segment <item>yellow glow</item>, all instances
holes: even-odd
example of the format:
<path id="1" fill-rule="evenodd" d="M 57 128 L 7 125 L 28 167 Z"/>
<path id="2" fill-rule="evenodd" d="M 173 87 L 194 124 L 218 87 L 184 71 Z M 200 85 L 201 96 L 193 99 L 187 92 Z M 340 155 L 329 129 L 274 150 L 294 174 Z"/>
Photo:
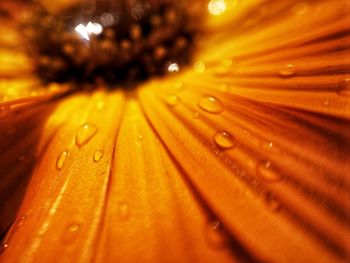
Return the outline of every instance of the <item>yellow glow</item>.
<path id="1" fill-rule="evenodd" d="M 205 33 L 196 38 L 193 62 L 185 67 L 180 60 L 167 60 L 165 71 L 174 72 L 138 84 L 132 89 L 123 84 L 112 90 L 100 80 L 94 89 L 77 81 L 73 83 L 42 83 L 33 72 L 30 59 L 23 54 L 24 38 L 14 21 L 5 30 L 18 32 L 18 44 L 3 43 L 0 29 L 0 194 L 0 230 L 4 236 L 0 245 L 0 262 L 56 262 L 58 257 L 64 262 L 160 262 L 168 260 L 174 262 L 331 262 L 345 262 L 350 256 L 348 218 L 349 206 L 348 175 L 350 154 L 348 124 L 350 117 L 350 75 L 348 71 L 349 34 L 338 34 L 348 30 L 348 1 L 338 0 L 305 1 L 224 0 L 226 8 L 221 16 L 208 13 L 209 4 L 222 1 L 207 0 L 204 6 L 206 17 L 202 22 Z M 82 36 L 94 37 L 97 28 L 83 21 Z M 245 251 L 235 253 L 241 246 Z M 168 52 L 173 47 L 163 46 Z M 103 21 L 95 19 L 105 28 Z M 157 4 L 165 1 L 151 0 Z M 109 244 L 117 244 L 117 250 Z"/>

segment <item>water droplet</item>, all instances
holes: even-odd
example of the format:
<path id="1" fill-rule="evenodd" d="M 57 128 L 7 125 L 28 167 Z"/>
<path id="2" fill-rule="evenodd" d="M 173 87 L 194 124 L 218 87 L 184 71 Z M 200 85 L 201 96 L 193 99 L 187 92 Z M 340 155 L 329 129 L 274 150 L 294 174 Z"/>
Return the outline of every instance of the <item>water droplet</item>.
<path id="1" fill-rule="evenodd" d="M 66 150 L 62 152 L 58 157 L 56 162 L 56 166 L 57 170 L 62 170 L 62 169 L 64 165 L 65 161 L 69 154 L 69 151 Z"/>
<path id="2" fill-rule="evenodd" d="M 220 148 L 227 149 L 233 148 L 235 145 L 235 141 L 233 136 L 229 133 L 225 131 L 220 131 L 215 134 L 214 139 L 215 142 Z"/>
<path id="3" fill-rule="evenodd" d="M 339 85 L 338 94 L 344 96 L 350 96 L 350 78 L 348 78 L 341 80 L 341 81 Z"/>
<path id="4" fill-rule="evenodd" d="M 24 223 L 26 219 L 26 216 L 22 216 L 18 218 L 16 226 L 17 226 L 17 228 L 21 227 Z"/>
<path id="5" fill-rule="evenodd" d="M 118 208 L 117 212 L 118 214 L 118 218 L 123 221 L 128 219 L 130 214 L 129 207 L 129 206 L 126 202 L 122 202 L 118 204 Z"/>
<path id="6" fill-rule="evenodd" d="M 102 150 L 97 150 L 94 154 L 93 158 L 94 162 L 98 162 L 102 159 L 103 155 L 104 154 Z"/>
<path id="7" fill-rule="evenodd" d="M 220 100 L 212 96 L 208 95 L 206 95 L 201 98 L 199 102 L 199 105 L 201 109 L 210 113 L 218 114 L 222 112 L 224 109 L 224 107 Z"/>
<path id="8" fill-rule="evenodd" d="M 202 61 L 198 61 L 196 62 L 195 62 L 193 67 L 196 73 L 201 74 L 205 71 L 206 67 L 205 63 Z"/>
<path id="9" fill-rule="evenodd" d="M 7 243 L 4 243 L 0 244 L 0 254 L 5 253 L 3 252 L 7 249 L 8 245 Z"/>
<path id="10" fill-rule="evenodd" d="M 328 107 L 330 104 L 330 100 L 329 99 L 325 99 L 323 102 L 323 106 Z"/>
<path id="11" fill-rule="evenodd" d="M 76 144 L 78 147 L 82 147 L 83 146 L 87 143 L 94 137 L 97 132 L 97 127 L 91 124 L 87 124 L 82 125 L 79 129 L 76 136 Z"/>
<path id="12" fill-rule="evenodd" d="M 77 238 L 79 233 L 80 227 L 80 225 L 75 223 L 71 224 L 69 224 L 63 233 L 62 238 L 62 242 L 68 243 L 66 242 L 71 242 Z"/>
<path id="13" fill-rule="evenodd" d="M 282 69 L 280 69 L 278 73 L 279 73 L 280 76 L 285 77 L 290 77 L 294 75 L 295 75 L 297 69 L 296 69 L 295 65 L 291 64 L 285 64 Z"/>
<path id="14" fill-rule="evenodd" d="M 173 107 L 179 104 L 180 102 L 180 100 L 178 96 L 176 95 L 170 95 L 168 96 L 167 96 L 165 100 L 166 104 L 172 107 Z"/>
<path id="15" fill-rule="evenodd" d="M 70 232 L 74 232 L 78 231 L 79 227 L 79 225 L 75 224 L 71 224 L 73 225 L 70 225 L 68 229 Z"/>
<path id="16" fill-rule="evenodd" d="M 262 179 L 267 182 L 276 182 L 280 180 L 282 178 L 280 174 L 275 172 L 272 168 L 271 170 L 271 162 L 266 160 L 262 160 L 257 163 L 257 166 L 256 171 L 258 176 Z"/>
<path id="17" fill-rule="evenodd" d="M 11 110 L 11 106 L 9 105 L 4 105 L 0 106 L 0 116 L 3 115 L 7 114 Z"/>
<path id="18" fill-rule="evenodd" d="M 272 153 L 281 153 L 281 151 L 275 147 L 274 143 L 272 142 L 265 142 L 261 143 L 261 148 L 266 151 Z"/>
<path id="19" fill-rule="evenodd" d="M 137 136 L 137 140 L 135 142 L 136 146 L 141 147 L 142 146 L 143 136 L 144 135 L 140 134 Z"/>
<path id="20" fill-rule="evenodd" d="M 220 222 L 218 220 L 214 220 L 209 222 L 207 226 L 206 225 L 205 234 L 206 240 L 209 246 L 216 249 L 224 248 L 228 243 L 229 238 L 227 233 L 226 232 L 222 227 Z"/>
<path id="21" fill-rule="evenodd" d="M 269 150 L 272 149 L 273 145 L 273 143 L 271 142 L 266 142 L 262 144 L 262 148 L 265 149 Z"/>
<path id="22" fill-rule="evenodd" d="M 267 192 L 265 196 L 265 200 L 267 205 L 270 210 L 275 212 L 280 211 L 282 206 L 281 204 L 273 193 L 269 192 Z"/>
<path id="23" fill-rule="evenodd" d="M 197 119 L 201 116 L 200 115 L 198 112 L 194 112 L 193 115 L 194 118 Z"/>

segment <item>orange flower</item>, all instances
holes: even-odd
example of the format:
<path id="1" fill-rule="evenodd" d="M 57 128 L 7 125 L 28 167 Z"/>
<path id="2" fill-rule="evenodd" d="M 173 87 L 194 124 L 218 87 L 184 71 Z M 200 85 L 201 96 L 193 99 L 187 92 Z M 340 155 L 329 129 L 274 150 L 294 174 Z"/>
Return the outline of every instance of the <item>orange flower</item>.
<path id="1" fill-rule="evenodd" d="M 350 128 L 349 0 L 323 0 L 315 1 L 211 0 L 208 5 L 209 14 L 204 26 L 207 33 L 196 53 L 192 67 L 180 69 L 180 73 L 152 79 L 132 90 L 118 89 L 71 90 L 70 85 L 42 84 L 33 73 L 33 63 L 23 51 L 21 36 L 11 25 L 0 28 L 0 227 L 3 234 L 1 262 L 264 262 L 346 262 L 350 255 L 350 236 L 349 223 L 350 201 L 349 180 Z M 10 22 L 5 15 L 0 21 L 4 25 Z"/>

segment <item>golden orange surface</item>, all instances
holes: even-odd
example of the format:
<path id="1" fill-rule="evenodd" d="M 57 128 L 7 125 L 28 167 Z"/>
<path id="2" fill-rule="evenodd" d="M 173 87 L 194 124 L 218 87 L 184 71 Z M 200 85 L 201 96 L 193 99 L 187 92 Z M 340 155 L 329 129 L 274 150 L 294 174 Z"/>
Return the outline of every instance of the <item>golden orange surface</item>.
<path id="1" fill-rule="evenodd" d="M 219 262 L 350 262 L 350 23 L 350 2 L 346 0 L 212 0 L 208 7 L 208 18 L 203 22 L 206 33 L 197 52 L 192 66 L 163 78 L 154 78 L 132 90 L 96 88 L 92 91 L 72 91 L 68 85 L 51 84 L 45 86 L 32 74 L 33 66 L 23 49 L 22 37 L 15 28 L 16 14 L 12 18 L 0 16 L 0 32 L 0 230 L 2 234 L 0 262 Z M 23 4 L 5 0 L 0 6 L 25 13 Z"/>

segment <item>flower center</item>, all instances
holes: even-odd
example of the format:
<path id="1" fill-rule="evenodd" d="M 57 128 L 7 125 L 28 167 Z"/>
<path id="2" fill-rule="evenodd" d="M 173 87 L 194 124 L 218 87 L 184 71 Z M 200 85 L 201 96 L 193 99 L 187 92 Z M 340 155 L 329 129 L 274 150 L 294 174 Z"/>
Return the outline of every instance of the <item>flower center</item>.
<path id="1" fill-rule="evenodd" d="M 28 52 L 34 63 L 36 72 L 44 82 L 75 82 L 81 84 L 105 84 L 109 86 L 123 85 L 130 86 L 155 76 L 162 76 L 170 72 L 176 72 L 191 61 L 191 57 L 195 49 L 195 39 L 199 32 L 198 20 L 200 9 L 195 16 L 190 4 L 186 5 L 182 2 L 153 0 L 152 2 L 144 1 L 109 1 L 101 0 L 97 3 L 90 0 L 60 10 L 58 14 L 37 4 L 33 8 L 22 24 L 23 34 L 28 40 Z"/>

